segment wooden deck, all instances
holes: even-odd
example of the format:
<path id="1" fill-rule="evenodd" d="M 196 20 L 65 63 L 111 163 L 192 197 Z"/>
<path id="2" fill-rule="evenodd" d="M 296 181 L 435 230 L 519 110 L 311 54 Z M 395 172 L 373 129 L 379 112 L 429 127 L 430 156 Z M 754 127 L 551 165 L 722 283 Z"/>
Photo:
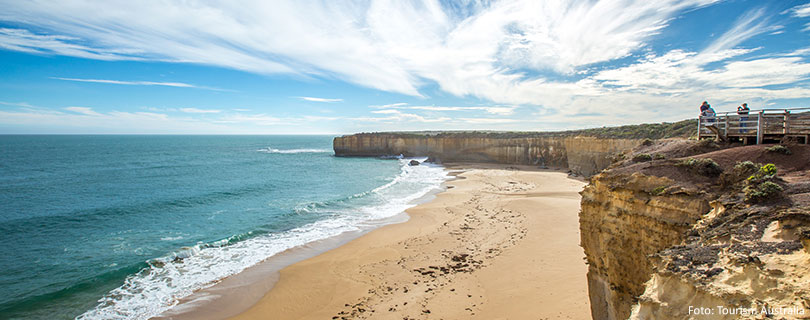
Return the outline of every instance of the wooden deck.
<path id="1" fill-rule="evenodd" d="M 810 143 L 810 108 L 795 108 L 791 109 L 772 109 L 752 110 L 747 114 L 740 115 L 735 112 L 718 113 L 713 117 L 700 116 L 698 120 L 698 139 L 714 139 L 726 141 L 740 141 L 746 144 L 760 144 L 768 142 L 779 142 L 791 139 L 804 144 Z"/>

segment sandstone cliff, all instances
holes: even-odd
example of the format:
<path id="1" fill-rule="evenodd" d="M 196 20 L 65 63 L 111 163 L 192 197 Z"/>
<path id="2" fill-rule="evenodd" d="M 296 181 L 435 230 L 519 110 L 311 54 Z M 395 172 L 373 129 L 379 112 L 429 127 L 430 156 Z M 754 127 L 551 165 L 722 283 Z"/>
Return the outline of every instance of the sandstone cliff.
<path id="1" fill-rule="evenodd" d="M 645 282 L 649 279 L 652 268 L 651 262 L 647 257 L 682 241 L 685 233 L 710 207 L 705 196 L 701 196 L 697 190 L 687 190 L 677 187 L 665 195 L 657 195 L 655 191 L 661 188 L 672 188 L 675 183 L 672 179 L 635 173 L 628 175 L 600 174 L 583 190 L 580 219 L 581 244 L 585 250 L 589 268 L 588 281 L 593 319 L 627 319 L 636 298 L 643 293 Z"/>
<path id="2" fill-rule="evenodd" d="M 485 133 L 445 134 L 431 135 L 399 133 L 372 133 L 351 135 L 334 138 L 333 145 L 336 156 L 384 156 L 401 154 L 405 156 L 426 156 L 448 162 L 455 161 L 483 162 L 537 165 L 570 170 L 581 175 L 590 176 L 607 167 L 616 153 L 630 149 L 638 145 L 641 140 L 631 139 L 602 139 L 591 137 L 575 137 L 543 136 L 514 138 L 493 136 Z"/>
<path id="3" fill-rule="evenodd" d="M 810 316 L 810 256 L 807 251 L 810 244 L 810 182 L 810 147 L 791 145 L 792 155 L 768 152 L 762 145 L 723 149 L 704 142 L 660 141 L 648 146 L 641 146 L 628 153 L 627 157 L 591 179 L 591 183 L 583 191 L 580 217 L 581 241 L 589 266 L 588 281 L 593 319 L 760 319 L 769 316 L 760 312 L 769 311 L 774 318 L 797 319 Z M 775 163 L 780 174 L 766 177 L 783 192 L 759 202 L 750 202 L 752 178 L 762 166 L 753 163 Z M 745 159 L 753 162 L 740 164 Z M 744 316 L 741 312 L 753 312 Z"/>
<path id="4" fill-rule="evenodd" d="M 406 134 L 401 133 L 353 134 L 334 139 L 334 148 L 336 156 L 382 156 L 386 155 L 427 156 L 440 160 L 540 165 L 569 170 L 587 176 L 597 174 L 583 191 L 580 216 L 581 241 L 589 267 L 587 278 L 593 319 L 730 319 L 747 318 L 810 319 L 810 160 L 810 146 L 789 146 L 789 152 L 772 152 L 764 146 L 720 146 L 708 141 L 615 139 L 545 135 L 534 136 L 475 133 Z M 774 163 L 774 173 L 763 178 L 750 170 L 764 170 L 766 163 Z M 775 197 L 760 189 L 768 183 L 779 192 Z M 761 200 L 749 201 L 759 193 L 766 194 Z"/>

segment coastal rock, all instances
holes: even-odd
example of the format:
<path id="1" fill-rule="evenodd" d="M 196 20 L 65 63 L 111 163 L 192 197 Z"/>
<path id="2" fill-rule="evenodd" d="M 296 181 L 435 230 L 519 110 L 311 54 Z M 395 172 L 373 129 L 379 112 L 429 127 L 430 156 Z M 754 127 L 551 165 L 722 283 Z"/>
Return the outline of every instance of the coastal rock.
<path id="1" fill-rule="evenodd" d="M 409 160 L 411 161 L 407 164 L 410 166 L 416 166 L 420 165 L 420 162 L 416 160 Z"/>
<path id="2" fill-rule="evenodd" d="M 569 169 L 582 176 L 591 176 L 606 168 L 611 164 L 616 153 L 630 149 L 640 144 L 642 140 L 634 139 L 603 139 L 591 137 L 572 136 L 564 137 L 543 135 L 539 133 L 535 136 L 523 137 L 515 137 L 492 135 L 481 133 L 414 134 L 410 133 L 362 133 L 334 138 L 333 145 L 336 156 L 377 156 L 393 154 L 402 154 L 407 157 L 428 156 L 432 159 L 441 159 L 445 162 L 476 162 L 533 165 L 552 168 Z"/>
<path id="3" fill-rule="evenodd" d="M 584 249 L 589 269 L 587 277 L 593 319 L 627 319 L 636 298 L 644 292 L 645 284 L 652 274 L 652 265 L 647 256 L 681 242 L 688 227 L 696 222 L 710 207 L 707 200 L 688 194 L 674 194 L 654 196 L 649 191 L 663 185 L 673 185 L 672 179 L 635 174 L 630 175 L 603 173 L 592 178 L 591 183 L 581 192 L 582 198 L 580 217 L 581 244 Z"/>
<path id="4" fill-rule="evenodd" d="M 629 154 L 641 152 L 663 155 L 656 161 L 636 163 L 626 156 L 592 179 L 582 193 L 580 219 L 581 241 L 589 267 L 587 278 L 593 319 L 689 319 L 707 315 L 706 319 L 804 319 L 810 316 L 810 259 L 807 249 L 810 236 L 810 189 L 806 179 L 810 174 L 810 146 L 794 146 L 791 151 L 801 155 L 793 158 L 768 154 L 765 146 L 725 146 L 703 151 L 701 143 L 689 141 L 658 142 L 632 150 Z M 766 204 L 750 204 L 745 202 L 744 184 L 748 175 L 737 176 L 738 163 L 746 160 L 761 164 L 775 163 L 780 176 L 773 180 L 784 187 L 785 194 Z M 723 173 L 719 175 L 695 173 L 686 163 L 691 158 L 713 160 Z"/>

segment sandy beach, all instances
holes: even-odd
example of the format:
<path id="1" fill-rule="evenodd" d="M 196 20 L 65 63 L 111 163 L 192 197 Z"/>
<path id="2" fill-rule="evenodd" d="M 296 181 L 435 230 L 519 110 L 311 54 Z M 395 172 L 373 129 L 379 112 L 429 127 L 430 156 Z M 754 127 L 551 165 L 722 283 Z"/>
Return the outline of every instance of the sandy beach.
<path id="1" fill-rule="evenodd" d="M 500 165 L 456 164 L 447 167 L 457 178 L 446 183 L 447 190 L 437 195 L 436 199 L 407 210 L 411 220 L 404 223 L 385 226 L 334 249 L 282 269 L 277 283 L 259 302 L 233 319 L 352 319 L 362 318 L 385 319 L 585 319 L 590 317 L 583 250 L 579 245 L 578 213 L 580 197 L 578 193 L 586 183 L 568 178 L 565 173 L 537 170 L 532 168 Z"/>

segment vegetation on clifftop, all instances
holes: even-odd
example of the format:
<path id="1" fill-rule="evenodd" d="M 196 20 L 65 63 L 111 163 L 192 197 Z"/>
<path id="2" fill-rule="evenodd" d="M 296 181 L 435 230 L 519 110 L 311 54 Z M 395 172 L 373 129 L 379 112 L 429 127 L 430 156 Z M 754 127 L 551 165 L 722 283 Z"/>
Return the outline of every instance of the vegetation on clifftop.
<path id="1" fill-rule="evenodd" d="M 520 138 L 586 136 L 601 138 L 626 139 L 652 139 L 675 138 L 687 138 L 693 135 L 696 130 L 696 119 L 690 119 L 672 123 L 666 122 L 662 123 L 658 123 L 596 128 L 575 130 L 549 132 L 537 131 L 424 131 L 400 132 L 359 133 L 359 135 L 394 134 L 405 137 L 422 137 L 426 136 L 445 137 L 470 137 L 493 138 Z"/>

